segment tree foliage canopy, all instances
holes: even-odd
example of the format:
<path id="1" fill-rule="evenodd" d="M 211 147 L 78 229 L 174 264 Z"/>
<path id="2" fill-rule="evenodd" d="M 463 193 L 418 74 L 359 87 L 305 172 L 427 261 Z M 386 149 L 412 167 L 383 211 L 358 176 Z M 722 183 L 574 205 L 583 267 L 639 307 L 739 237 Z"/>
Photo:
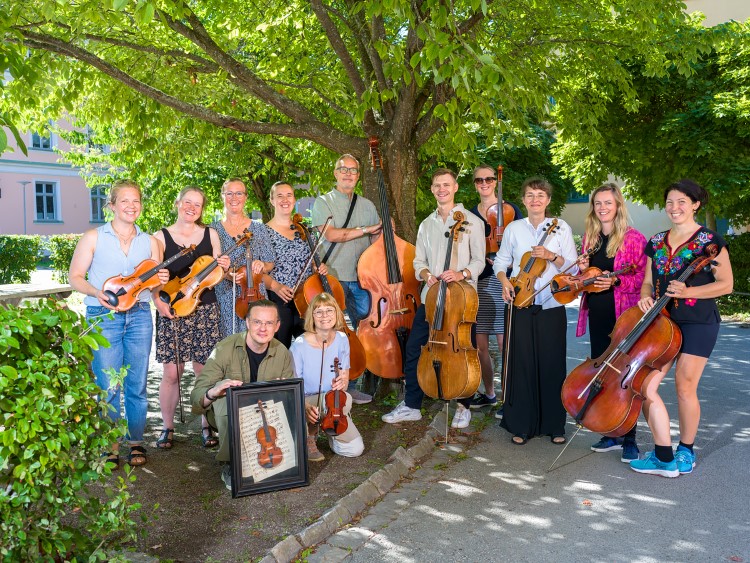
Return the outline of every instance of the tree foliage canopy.
<path id="1" fill-rule="evenodd" d="M 366 163 L 369 136 L 379 137 L 396 220 L 410 239 L 415 235 L 416 186 L 425 169 L 469 155 L 470 162 L 481 130 L 489 137 L 504 134 L 521 140 L 530 120 L 544 120 L 556 103 L 569 99 L 569 111 L 559 116 L 557 126 L 585 140 L 613 99 L 621 99 L 628 109 L 638 106 L 630 61 L 638 61 L 644 74 L 663 77 L 670 65 L 687 74 L 702 49 L 678 0 L 593 0 L 573 3 L 554 0 L 459 0 L 448 3 L 443 0 L 297 0 L 254 2 L 230 0 L 196 3 L 168 0 L 7 0 L 0 9 L 1 54 L 13 80 L 3 84 L 3 108 L 13 122 L 39 125 L 65 112 L 115 138 L 119 165 L 150 168 L 152 177 L 165 176 L 203 156 L 222 157 L 217 170 L 248 174 L 271 165 L 276 172 L 302 170 L 313 183 L 330 180 L 332 153 L 350 152 Z M 375 188 L 371 173 L 363 177 L 366 192 Z"/>
<path id="2" fill-rule="evenodd" d="M 634 77 L 633 86 L 639 103 L 631 107 L 622 97 L 608 100 L 605 114 L 599 119 L 596 132 L 562 130 L 555 148 L 556 158 L 584 190 L 590 189 L 611 173 L 626 180 L 629 195 L 650 205 L 663 204 L 663 191 L 669 185 L 682 177 L 691 177 L 706 187 L 712 197 L 707 208 L 715 214 L 742 223 L 750 222 L 750 191 L 747 186 L 750 175 L 750 32 L 750 23 L 730 22 L 710 29 L 698 28 L 691 33 L 702 37 L 698 40 L 714 47 L 690 64 L 688 73 L 676 63 L 667 65 L 667 73 L 662 76 L 649 76 L 644 73 L 644 63 L 636 60 L 625 66 Z M 576 110 L 563 103 L 557 108 L 560 115 Z"/>

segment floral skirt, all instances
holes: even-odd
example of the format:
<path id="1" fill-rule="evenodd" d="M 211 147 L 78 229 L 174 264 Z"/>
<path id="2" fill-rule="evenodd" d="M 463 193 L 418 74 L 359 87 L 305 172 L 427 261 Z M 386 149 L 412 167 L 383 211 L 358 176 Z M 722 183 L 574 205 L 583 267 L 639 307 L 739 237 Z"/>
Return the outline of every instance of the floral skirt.
<path id="1" fill-rule="evenodd" d="M 161 363 L 177 363 L 177 358 L 181 364 L 190 361 L 205 364 L 216 343 L 221 339 L 219 324 L 219 303 L 200 304 L 193 313 L 185 317 L 170 319 L 157 314 L 156 333 L 156 360 Z"/>

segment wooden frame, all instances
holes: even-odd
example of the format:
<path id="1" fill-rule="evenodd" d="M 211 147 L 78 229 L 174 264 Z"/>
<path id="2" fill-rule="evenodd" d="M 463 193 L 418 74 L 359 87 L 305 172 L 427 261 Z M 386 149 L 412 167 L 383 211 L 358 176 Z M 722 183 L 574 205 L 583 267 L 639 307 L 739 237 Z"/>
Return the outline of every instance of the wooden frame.
<path id="1" fill-rule="evenodd" d="M 289 379 L 270 382 L 254 383 L 227 389 L 228 424 L 233 498 L 272 491 L 309 485 L 303 379 Z"/>

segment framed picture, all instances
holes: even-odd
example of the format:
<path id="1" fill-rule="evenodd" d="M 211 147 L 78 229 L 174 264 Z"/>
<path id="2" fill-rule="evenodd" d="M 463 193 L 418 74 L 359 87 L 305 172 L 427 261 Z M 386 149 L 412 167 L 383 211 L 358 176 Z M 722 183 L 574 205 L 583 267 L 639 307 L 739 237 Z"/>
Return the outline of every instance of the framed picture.
<path id="1" fill-rule="evenodd" d="M 230 387 L 227 391 L 228 425 L 229 431 L 230 461 L 232 472 L 232 498 L 309 485 L 307 458 L 303 380 L 298 378 L 269 382 L 253 383 L 238 387 Z"/>

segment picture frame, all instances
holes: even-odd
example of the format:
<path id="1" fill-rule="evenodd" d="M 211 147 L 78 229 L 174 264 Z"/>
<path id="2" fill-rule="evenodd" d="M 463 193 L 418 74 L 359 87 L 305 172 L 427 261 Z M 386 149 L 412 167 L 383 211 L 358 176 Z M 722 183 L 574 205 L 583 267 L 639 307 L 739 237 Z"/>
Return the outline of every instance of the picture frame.
<path id="1" fill-rule="evenodd" d="M 232 473 L 231 490 L 233 498 L 310 485 L 309 484 L 303 380 L 298 378 L 267 382 L 253 383 L 227 389 L 227 398 L 230 463 Z"/>

